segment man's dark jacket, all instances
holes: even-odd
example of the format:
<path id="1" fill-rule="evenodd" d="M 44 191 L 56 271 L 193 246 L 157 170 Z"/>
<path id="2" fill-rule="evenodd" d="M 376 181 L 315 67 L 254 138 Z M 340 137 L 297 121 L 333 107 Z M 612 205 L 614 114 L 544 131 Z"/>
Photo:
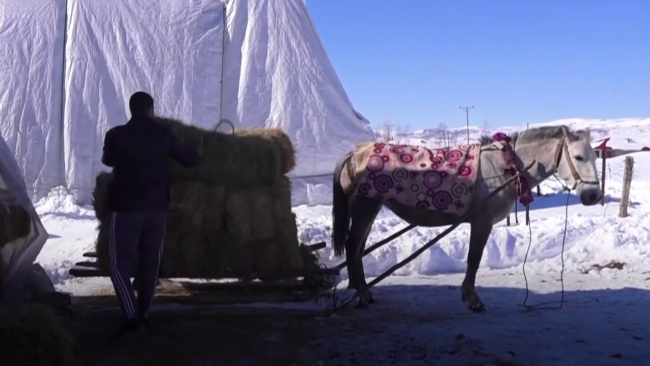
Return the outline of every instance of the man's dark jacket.
<path id="1" fill-rule="evenodd" d="M 105 136 L 102 163 L 113 168 L 114 179 L 108 188 L 107 209 L 114 212 L 137 211 L 162 211 L 167 210 L 169 202 L 169 187 L 171 183 L 171 176 L 169 164 L 170 157 L 186 168 L 197 165 L 201 158 L 196 151 L 182 144 L 172 132 L 152 119 L 142 116 L 135 116 L 124 125 L 117 126 L 107 131 Z"/>

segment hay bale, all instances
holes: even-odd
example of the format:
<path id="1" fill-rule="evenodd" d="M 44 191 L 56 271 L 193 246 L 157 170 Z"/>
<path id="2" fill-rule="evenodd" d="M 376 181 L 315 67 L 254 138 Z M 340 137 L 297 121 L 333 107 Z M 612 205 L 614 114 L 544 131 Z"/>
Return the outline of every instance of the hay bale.
<path id="1" fill-rule="evenodd" d="M 280 163 L 281 174 L 287 174 L 295 168 L 296 164 L 296 153 L 293 145 L 289 137 L 283 130 L 276 128 L 264 129 L 256 128 L 254 129 L 243 129 L 235 131 L 235 135 L 254 141 L 257 139 L 267 140 L 272 142 L 280 149 L 281 165 Z"/>
<path id="2" fill-rule="evenodd" d="M 225 203 L 226 219 L 228 229 L 235 237 L 238 241 L 243 243 L 255 240 L 262 240 L 269 239 L 275 236 L 275 229 L 273 204 L 275 199 L 273 189 L 265 187 L 238 190 L 230 193 Z"/>
<path id="3" fill-rule="evenodd" d="M 220 277 L 228 269 L 245 271 L 250 269 L 250 255 L 246 256 L 246 248 L 242 248 L 228 232 L 214 228 L 209 225 L 205 228 L 199 228 L 177 221 L 179 217 L 188 217 L 187 213 L 177 210 L 170 210 L 167 221 L 168 229 L 166 233 L 161 261 L 161 269 L 162 277 L 186 277 L 199 278 Z M 96 245 L 97 259 L 100 269 L 104 275 L 109 275 L 108 245 L 110 221 L 100 222 Z M 134 276 L 137 272 L 137 254 L 134 248 L 130 273 Z"/>
<path id="4" fill-rule="evenodd" d="M 249 247 L 239 245 L 229 232 L 215 230 L 211 231 L 186 230 L 177 232 L 168 232 L 163 253 L 161 265 L 165 277 L 215 278 L 223 275 L 226 271 L 247 272 L 252 268 L 251 252 Z"/>
<path id="5" fill-rule="evenodd" d="M 100 172 L 97 176 L 95 180 L 95 186 L 93 192 L 92 202 L 96 217 L 99 222 L 110 220 L 110 212 L 106 208 L 107 193 L 109 184 L 113 181 L 113 174 L 109 172 Z"/>
<path id="6" fill-rule="evenodd" d="M 2 366 L 54 366 L 60 366 L 73 365 L 73 338 L 51 309 L 42 305 L 24 305 L 19 307 L 0 307 L 0 358 Z"/>
<path id="7" fill-rule="evenodd" d="M 31 232 L 32 220 L 29 214 L 22 205 L 17 203 L 14 196 L 5 191 L 2 196 L 7 199 L 0 202 L 0 249 L 4 247 L 7 244 L 19 239 L 27 238 Z"/>
<path id="8" fill-rule="evenodd" d="M 186 214 L 190 217 L 184 218 L 175 218 L 181 222 L 191 224 L 193 227 L 200 228 L 206 225 L 213 226 L 221 222 L 224 212 L 224 194 L 225 188 L 222 186 L 210 186 L 200 182 L 182 182 L 174 184 L 170 189 L 171 196 L 170 207 L 178 213 L 175 214 Z M 170 225 L 176 222 L 171 220 Z"/>
<path id="9" fill-rule="evenodd" d="M 213 131 L 209 131 L 193 126 L 187 125 L 177 120 L 157 116 L 158 121 L 177 135 L 179 139 L 192 146 L 203 146 L 204 157 L 197 167 L 186 169 L 172 161 L 171 164 L 174 178 L 178 181 L 199 181 L 209 185 L 224 186 L 229 189 L 274 185 L 279 181 L 282 175 L 281 167 L 282 163 L 281 147 L 270 139 L 247 137 Z"/>
<path id="10" fill-rule="evenodd" d="M 296 270 L 304 268 L 298 237 L 298 232 L 295 214 L 292 212 L 291 199 L 291 183 L 289 179 L 284 177 L 280 185 L 275 188 L 274 197 L 273 216 L 275 220 L 276 231 L 279 242 L 278 244 L 283 254 L 279 259 L 281 267 L 290 270 Z"/>
<path id="11" fill-rule="evenodd" d="M 108 247 L 109 239 L 109 229 L 111 218 L 111 213 L 106 209 L 107 193 L 108 187 L 113 178 L 113 174 L 108 172 L 100 172 L 96 178 L 93 193 L 92 202 L 96 217 L 98 221 L 98 235 L 95 244 L 95 251 L 97 254 L 97 261 L 100 269 L 108 276 L 109 271 Z"/>
<path id="12" fill-rule="evenodd" d="M 226 271 L 244 272 L 259 268 L 268 271 L 302 268 L 295 219 L 291 211 L 290 185 L 282 173 L 291 170 L 295 164 L 295 152 L 289 138 L 281 130 L 241 130 L 233 135 L 200 129 L 172 119 L 158 118 L 159 122 L 167 127 L 186 143 L 197 146 L 202 142 L 204 158 L 196 168 L 188 169 L 171 162 L 173 181 L 165 242 L 162 258 L 161 270 L 164 277 L 219 277 Z M 107 188 L 112 178 L 112 173 L 100 173 L 96 179 L 93 202 L 99 225 L 96 246 L 99 267 L 104 274 L 108 274 L 108 235 L 111 215 L 105 208 Z M 138 262 L 133 257 L 133 271 Z"/>
<path id="13" fill-rule="evenodd" d="M 255 238 L 246 244 L 251 247 L 253 252 L 253 261 L 252 268 L 264 278 L 271 279 L 279 272 L 290 273 L 304 269 L 303 257 L 298 239 L 298 234 L 295 214 L 291 210 L 291 184 L 289 179 L 285 177 L 278 186 L 269 189 L 272 200 L 269 207 L 270 211 L 267 215 L 270 219 L 268 223 L 274 227 L 274 236 L 267 238 Z"/>

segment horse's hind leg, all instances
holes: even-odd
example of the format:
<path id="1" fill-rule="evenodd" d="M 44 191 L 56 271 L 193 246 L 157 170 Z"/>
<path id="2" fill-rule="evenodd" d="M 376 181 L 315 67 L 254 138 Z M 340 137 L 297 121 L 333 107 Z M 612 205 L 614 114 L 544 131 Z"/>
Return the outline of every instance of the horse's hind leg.
<path id="1" fill-rule="evenodd" d="M 482 220 L 478 219 L 471 222 L 471 230 L 470 243 L 467 260 L 467 266 L 465 278 L 462 284 L 461 290 L 463 302 L 474 312 L 485 312 L 485 307 L 475 290 L 475 285 L 476 275 L 482 258 L 483 252 L 490 234 L 493 226 L 490 220 Z"/>
<path id="2" fill-rule="evenodd" d="M 353 275 L 349 272 L 349 288 L 360 292 L 367 284 L 362 260 L 367 240 L 374 221 L 382 206 L 381 202 L 373 199 L 363 198 L 358 198 L 351 210 L 352 223 L 346 246 L 346 251 L 348 253 L 348 258 Z M 367 291 L 360 296 L 358 307 L 364 308 L 375 301 L 371 291 Z"/>

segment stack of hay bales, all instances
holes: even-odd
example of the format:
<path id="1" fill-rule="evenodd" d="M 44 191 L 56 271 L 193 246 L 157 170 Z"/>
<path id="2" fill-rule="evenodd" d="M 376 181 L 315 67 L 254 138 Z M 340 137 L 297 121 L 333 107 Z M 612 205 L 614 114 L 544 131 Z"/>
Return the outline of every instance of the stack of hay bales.
<path id="1" fill-rule="evenodd" d="M 295 217 L 291 210 L 291 188 L 289 179 L 285 175 L 295 167 L 295 151 L 289 137 L 279 129 L 260 129 L 240 130 L 233 134 L 204 130 L 172 119 L 158 118 L 159 122 L 166 126 L 187 144 L 198 147 L 202 141 L 204 158 L 197 167 L 189 169 L 180 166 L 171 160 L 173 183 L 171 187 L 171 200 L 161 268 L 163 277 L 217 278 L 228 272 L 270 275 L 280 272 L 292 272 L 304 268 L 298 241 Z M 93 196 L 96 215 L 100 224 L 96 248 L 100 269 L 108 274 L 108 230 L 111 215 L 104 208 L 107 186 L 113 175 L 105 172 L 98 175 Z"/>
<path id="2" fill-rule="evenodd" d="M 50 366 L 54 365 L 61 366 L 73 365 L 73 353 L 74 341 L 72 336 L 50 308 L 42 305 L 27 305 L 16 307 L 10 307 L 6 306 L 0 307 L 0 364 L 4 366 Z"/>
<path id="3" fill-rule="evenodd" d="M 29 214 L 22 205 L 18 204 L 14 195 L 6 190 L 0 190 L 0 287 L 5 277 L 5 271 L 7 267 L 9 258 L 3 258 L 3 253 L 7 245 L 18 239 L 24 239 L 28 237 L 31 231 L 32 220 Z"/>

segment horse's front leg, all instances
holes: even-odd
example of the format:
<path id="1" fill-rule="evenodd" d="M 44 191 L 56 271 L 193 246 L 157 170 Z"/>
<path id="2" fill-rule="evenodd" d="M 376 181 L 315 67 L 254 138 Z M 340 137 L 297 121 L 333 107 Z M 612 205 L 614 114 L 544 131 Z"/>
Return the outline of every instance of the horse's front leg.
<path id="1" fill-rule="evenodd" d="M 475 285 L 476 275 L 482 258 L 483 252 L 492 229 L 491 221 L 484 218 L 471 221 L 471 230 L 470 243 L 467 260 L 467 266 L 465 278 L 462 284 L 461 290 L 463 302 L 474 312 L 485 312 L 485 306 L 476 292 Z"/>

